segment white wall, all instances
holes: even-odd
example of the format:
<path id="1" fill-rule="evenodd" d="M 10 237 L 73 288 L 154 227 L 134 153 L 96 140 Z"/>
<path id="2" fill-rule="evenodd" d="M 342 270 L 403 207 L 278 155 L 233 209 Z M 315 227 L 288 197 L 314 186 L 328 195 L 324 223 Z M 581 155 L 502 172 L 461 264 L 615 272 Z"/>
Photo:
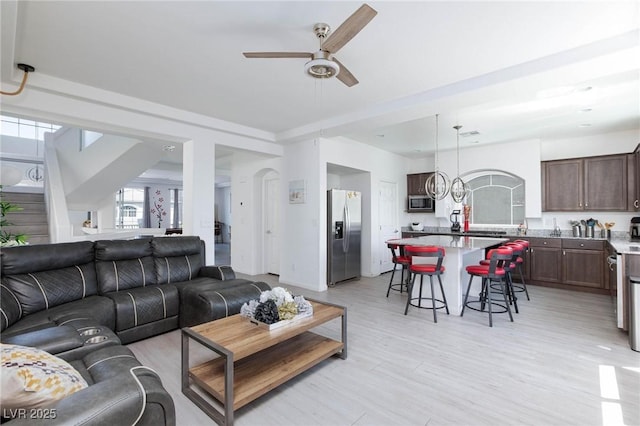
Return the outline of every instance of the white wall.
<path id="1" fill-rule="evenodd" d="M 382 181 L 398 183 L 398 226 L 408 220 L 404 208 L 403 198 L 406 193 L 406 173 L 408 162 L 406 158 L 343 138 L 334 138 L 305 141 L 287 146 L 285 150 L 283 173 L 284 182 L 305 178 L 307 201 L 303 204 L 285 204 L 283 211 L 286 225 L 290 230 L 286 245 L 281 252 L 283 258 L 280 279 L 284 283 L 289 283 L 315 290 L 322 291 L 326 289 L 326 234 L 327 230 L 326 217 L 327 212 L 326 199 L 326 192 L 329 187 L 340 186 L 358 190 L 363 189 L 363 210 L 362 271 L 363 275 L 378 275 L 381 256 L 388 256 L 387 249 L 378 244 L 378 198 L 377 184 Z M 353 175 L 343 175 L 338 177 L 327 173 L 327 164 L 342 166 L 362 171 Z"/>
<path id="2" fill-rule="evenodd" d="M 636 147 L 640 142 L 640 136 L 638 131 L 629 131 L 625 132 L 617 132 L 582 138 L 562 139 L 549 139 L 541 141 L 541 160 L 546 161 L 560 159 L 613 154 L 628 153 L 633 152 Z"/>
<path id="3" fill-rule="evenodd" d="M 283 221 L 281 229 L 287 233 L 287 237 L 283 239 L 281 255 L 280 282 L 287 284 L 293 284 L 314 290 L 326 290 L 326 241 L 322 246 L 322 238 L 325 234 L 326 200 L 322 211 L 322 197 L 326 198 L 326 188 L 325 184 L 326 166 L 320 167 L 320 145 L 317 140 L 300 142 L 286 146 L 281 175 L 281 198 L 283 202 L 281 213 Z M 305 203 L 299 204 L 290 204 L 288 199 L 289 181 L 305 180 Z M 322 186 L 320 179 L 323 175 Z"/>

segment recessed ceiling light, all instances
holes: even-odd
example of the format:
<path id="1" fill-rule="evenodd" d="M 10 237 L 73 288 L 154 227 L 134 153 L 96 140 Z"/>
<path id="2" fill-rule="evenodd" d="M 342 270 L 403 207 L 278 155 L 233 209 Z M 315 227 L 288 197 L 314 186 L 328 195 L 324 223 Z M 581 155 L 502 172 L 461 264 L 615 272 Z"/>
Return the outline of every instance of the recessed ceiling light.
<path id="1" fill-rule="evenodd" d="M 477 140 L 473 141 L 468 142 L 471 144 L 479 144 L 479 141 Z"/>
<path id="2" fill-rule="evenodd" d="M 591 86 L 586 86 L 584 87 L 579 89 L 579 91 L 584 92 L 592 90 L 594 88 Z"/>
<path id="3" fill-rule="evenodd" d="M 591 127 L 591 124 L 589 123 L 583 123 L 578 126 L 580 127 Z"/>
<path id="4" fill-rule="evenodd" d="M 591 112 L 592 110 L 592 108 L 584 108 L 579 111 L 581 112 Z"/>
<path id="5" fill-rule="evenodd" d="M 461 138 L 462 137 L 476 136 L 480 134 L 480 132 L 476 130 L 472 130 L 474 131 L 469 131 L 461 133 L 460 134 Z"/>
<path id="6" fill-rule="evenodd" d="M 383 134 L 377 134 L 376 136 L 380 138 L 384 138 L 386 136 Z"/>

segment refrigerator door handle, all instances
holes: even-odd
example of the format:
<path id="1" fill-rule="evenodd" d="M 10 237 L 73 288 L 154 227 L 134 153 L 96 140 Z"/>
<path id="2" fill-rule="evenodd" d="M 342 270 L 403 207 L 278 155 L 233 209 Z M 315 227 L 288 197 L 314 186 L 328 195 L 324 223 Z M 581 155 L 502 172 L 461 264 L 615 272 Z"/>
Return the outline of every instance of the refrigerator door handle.
<path id="1" fill-rule="evenodd" d="M 349 251 L 350 239 L 350 233 L 351 229 L 350 222 L 350 214 L 348 206 L 348 204 L 345 204 L 345 208 L 344 212 L 345 216 L 345 225 L 344 246 L 343 245 L 345 254 Z"/>

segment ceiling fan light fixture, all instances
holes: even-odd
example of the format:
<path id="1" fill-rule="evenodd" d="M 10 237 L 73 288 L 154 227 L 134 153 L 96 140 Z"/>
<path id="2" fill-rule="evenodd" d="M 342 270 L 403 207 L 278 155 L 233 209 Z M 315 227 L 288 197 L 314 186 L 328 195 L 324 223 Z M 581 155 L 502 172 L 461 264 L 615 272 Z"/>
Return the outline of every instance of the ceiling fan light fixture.
<path id="1" fill-rule="evenodd" d="M 331 60 L 323 58 L 315 58 L 305 63 L 305 72 L 312 77 L 317 78 L 330 78 L 337 75 L 340 71 L 339 65 L 335 62 Z"/>

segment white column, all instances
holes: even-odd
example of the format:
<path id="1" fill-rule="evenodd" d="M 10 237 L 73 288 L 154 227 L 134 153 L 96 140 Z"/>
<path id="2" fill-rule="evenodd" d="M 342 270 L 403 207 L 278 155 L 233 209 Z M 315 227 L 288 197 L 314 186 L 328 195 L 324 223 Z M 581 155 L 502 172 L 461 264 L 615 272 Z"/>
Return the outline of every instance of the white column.
<path id="1" fill-rule="evenodd" d="M 192 140 L 183 144 L 183 220 L 183 235 L 197 235 L 206 243 L 206 265 L 215 265 L 214 210 L 215 206 L 215 145 L 212 141 L 204 140 Z"/>

